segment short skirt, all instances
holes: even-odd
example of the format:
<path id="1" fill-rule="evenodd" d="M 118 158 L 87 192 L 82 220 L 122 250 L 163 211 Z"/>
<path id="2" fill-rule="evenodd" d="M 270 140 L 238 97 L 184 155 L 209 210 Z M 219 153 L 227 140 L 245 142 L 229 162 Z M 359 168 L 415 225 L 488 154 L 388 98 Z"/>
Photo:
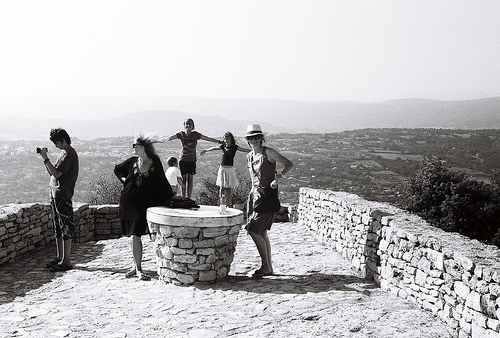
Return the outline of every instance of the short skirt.
<path id="1" fill-rule="evenodd" d="M 223 188 L 234 188 L 238 187 L 239 183 L 239 182 L 236 175 L 236 171 L 234 167 L 232 166 L 228 166 L 220 165 L 219 167 L 218 174 L 216 182 L 216 185 Z"/>

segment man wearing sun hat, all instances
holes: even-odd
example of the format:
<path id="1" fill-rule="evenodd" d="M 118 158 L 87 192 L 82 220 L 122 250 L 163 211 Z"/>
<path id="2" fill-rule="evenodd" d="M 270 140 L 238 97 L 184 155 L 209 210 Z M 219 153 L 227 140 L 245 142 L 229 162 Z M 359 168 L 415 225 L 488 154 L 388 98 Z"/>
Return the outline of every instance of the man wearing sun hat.
<path id="1" fill-rule="evenodd" d="M 292 162 L 272 148 L 263 145 L 264 141 L 264 134 L 259 124 L 248 124 L 245 137 L 251 149 L 247 156 L 247 165 L 251 176 L 252 186 L 248 202 L 248 220 L 245 228 L 254 241 L 262 261 L 261 267 L 255 271 L 254 276 L 258 277 L 270 275 L 274 273 L 272 265 L 271 254 L 271 247 L 267 232 L 270 229 L 274 219 L 275 212 L 271 211 L 260 212 L 254 211 L 254 202 L 259 193 L 262 189 L 269 188 L 277 189 L 279 180 L 291 170 L 294 166 Z M 279 163 L 284 166 L 283 170 L 278 175 L 276 172 L 276 164 Z"/>

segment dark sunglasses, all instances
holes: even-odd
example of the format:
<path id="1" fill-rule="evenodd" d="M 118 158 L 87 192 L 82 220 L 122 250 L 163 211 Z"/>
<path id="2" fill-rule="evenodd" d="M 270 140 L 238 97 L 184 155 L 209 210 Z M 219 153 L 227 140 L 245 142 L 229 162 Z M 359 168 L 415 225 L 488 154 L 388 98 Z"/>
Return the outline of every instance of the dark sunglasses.
<path id="1" fill-rule="evenodd" d="M 248 140 L 256 140 L 261 139 L 261 135 L 252 135 L 254 136 L 249 136 L 245 138 Z"/>
<path id="2" fill-rule="evenodd" d="M 135 142 L 132 146 L 133 150 L 134 149 L 138 146 L 142 146 L 139 144 L 135 144 Z"/>

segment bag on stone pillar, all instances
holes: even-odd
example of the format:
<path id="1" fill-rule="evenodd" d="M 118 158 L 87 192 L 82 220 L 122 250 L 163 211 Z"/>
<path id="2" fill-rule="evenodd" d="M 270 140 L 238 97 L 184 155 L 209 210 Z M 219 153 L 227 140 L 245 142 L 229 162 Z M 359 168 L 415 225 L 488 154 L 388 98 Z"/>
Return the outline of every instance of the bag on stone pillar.
<path id="1" fill-rule="evenodd" d="M 166 202 L 166 206 L 172 208 L 195 209 L 198 209 L 199 207 L 195 201 L 189 198 L 182 196 L 174 196 Z"/>

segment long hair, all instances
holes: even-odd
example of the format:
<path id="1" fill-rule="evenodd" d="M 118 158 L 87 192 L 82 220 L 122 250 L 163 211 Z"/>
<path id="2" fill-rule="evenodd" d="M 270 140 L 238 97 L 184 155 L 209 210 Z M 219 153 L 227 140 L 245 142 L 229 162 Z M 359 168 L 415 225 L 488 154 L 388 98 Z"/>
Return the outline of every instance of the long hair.
<path id="1" fill-rule="evenodd" d="M 135 143 L 140 145 L 144 147 L 146 155 L 151 158 L 154 159 L 160 160 L 160 157 L 153 144 L 158 142 L 152 140 L 147 137 L 141 136 L 139 136 L 135 138 Z"/>
<path id="2" fill-rule="evenodd" d="M 224 139 L 228 136 L 231 140 L 231 145 L 236 145 L 236 142 L 234 136 L 231 132 L 226 132 L 224 135 Z M 227 144 L 226 145 L 227 147 Z"/>

